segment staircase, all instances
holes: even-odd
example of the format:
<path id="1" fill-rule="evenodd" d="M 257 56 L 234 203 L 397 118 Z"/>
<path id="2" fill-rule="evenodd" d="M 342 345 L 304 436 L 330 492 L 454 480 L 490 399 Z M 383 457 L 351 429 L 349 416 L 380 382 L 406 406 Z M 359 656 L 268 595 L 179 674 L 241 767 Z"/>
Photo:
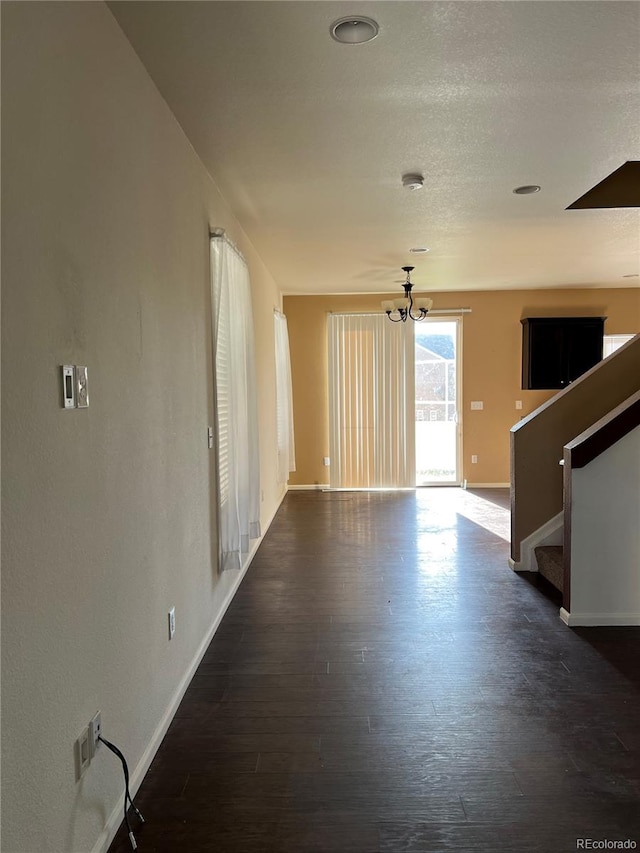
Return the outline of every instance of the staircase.
<path id="1" fill-rule="evenodd" d="M 555 546 L 539 546 L 534 549 L 536 559 L 539 573 L 544 577 L 557 589 L 562 592 L 564 579 L 563 551 L 563 547 L 559 545 Z"/>

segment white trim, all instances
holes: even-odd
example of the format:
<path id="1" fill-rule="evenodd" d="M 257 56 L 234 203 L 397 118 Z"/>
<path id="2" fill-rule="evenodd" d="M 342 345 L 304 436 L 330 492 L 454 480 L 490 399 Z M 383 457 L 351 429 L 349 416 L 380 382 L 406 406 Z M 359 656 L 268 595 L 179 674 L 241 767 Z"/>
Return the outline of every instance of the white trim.
<path id="1" fill-rule="evenodd" d="M 386 493 L 409 492 L 415 492 L 422 487 L 409 486 L 405 487 L 331 487 L 330 485 L 323 488 L 324 492 L 340 493 L 351 492 Z"/>
<path id="2" fill-rule="evenodd" d="M 573 614 L 562 608 L 560 610 L 560 618 L 568 627 L 585 626 L 640 626 L 640 614 L 611 614 L 607 613 L 603 614 L 593 613 Z"/>
<path id="3" fill-rule="evenodd" d="M 464 481 L 447 483 L 433 483 L 424 486 L 410 487 L 401 490 L 410 490 L 426 488 L 438 488 L 443 487 L 476 489 L 485 488 L 509 488 L 511 483 L 466 483 L 466 486 Z M 288 484 L 287 489 L 291 491 L 296 490 L 330 490 L 329 483 L 325 484 Z M 349 488 L 345 489 L 334 489 L 331 491 L 338 491 L 342 490 L 349 491 L 370 491 L 381 490 L 368 488 L 360 489 Z M 384 491 L 396 491 L 399 489 L 381 489 Z"/>
<path id="4" fill-rule="evenodd" d="M 290 484 L 286 487 L 289 491 L 298 490 L 329 490 L 329 484 L 327 483 L 325 484 Z"/>
<path id="5" fill-rule="evenodd" d="M 466 484 L 463 488 L 469 489 L 492 488 L 510 488 L 510 482 L 490 483 L 472 483 L 465 480 Z"/>
<path id="6" fill-rule="evenodd" d="M 243 567 L 237 574 L 236 578 L 223 603 L 218 614 L 196 653 L 150 740 L 140 760 L 131 773 L 130 782 L 131 796 L 135 796 L 156 754 L 190 683 L 206 651 L 254 557 L 264 537 L 255 541 Z M 92 853 L 106 853 L 122 822 L 122 804 L 119 800 L 118 804 L 113 810 L 92 849 Z M 265 534 L 271 525 L 286 495 L 284 491 L 265 527 Z"/>
<path id="7" fill-rule="evenodd" d="M 537 563 L 535 559 L 534 550 L 536 546 L 562 544 L 562 537 L 564 526 L 564 511 L 561 511 L 522 541 L 520 549 L 520 560 L 516 562 L 509 558 L 509 565 L 515 572 L 538 571 Z"/>
<path id="8" fill-rule="evenodd" d="M 416 485 L 415 490 L 429 489 L 434 488 L 458 488 L 465 489 L 464 481 L 455 480 L 457 481 L 446 481 L 442 482 L 432 481 L 427 483 L 423 485 Z"/>

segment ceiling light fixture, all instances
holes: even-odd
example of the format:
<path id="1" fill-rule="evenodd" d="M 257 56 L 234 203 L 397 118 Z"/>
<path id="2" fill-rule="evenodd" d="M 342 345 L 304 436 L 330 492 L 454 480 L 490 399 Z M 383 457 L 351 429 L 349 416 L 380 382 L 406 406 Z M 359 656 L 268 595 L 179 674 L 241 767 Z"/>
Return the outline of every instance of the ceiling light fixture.
<path id="1" fill-rule="evenodd" d="M 537 185 L 523 185 L 513 189 L 512 193 L 521 195 L 537 193 L 541 190 L 541 187 Z"/>
<path id="2" fill-rule="evenodd" d="M 370 18 L 362 16 L 349 16 L 337 20 L 331 25 L 330 32 L 333 39 L 344 44 L 360 44 L 369 42 L 376 38 L 379 32 L 379 27 L 376 21 Z"/>
<path id="3" fill-rule="evenodd" d="M 403 284 L 405 296 L 399 299 L 382 301 L 382 307 L 389 319 L 393 322 L 406 322 L 407 318 L 417 321 L 423 320 L 427 315 L 433 304 L 433 300 L 429 298 L 419 298 L 414 301 L 412 294 L 412 284 L 410 280 L 410 273 L 414 270 L 414 266 L 403 266 L 402 269 L 406 274 L 406 280 Z M 414 315 L 413 311 L 414 307 L 420 312 Z M 397 317 L 391 316 L 397 312 Z"/>
<path id="4" fill-rule="evenodd" d="M 424 186 L 424 177 L 418 173 L 407 173 L 402 176 L 402 186 L 410 191 L 414 191 L 420 189 Z"/>

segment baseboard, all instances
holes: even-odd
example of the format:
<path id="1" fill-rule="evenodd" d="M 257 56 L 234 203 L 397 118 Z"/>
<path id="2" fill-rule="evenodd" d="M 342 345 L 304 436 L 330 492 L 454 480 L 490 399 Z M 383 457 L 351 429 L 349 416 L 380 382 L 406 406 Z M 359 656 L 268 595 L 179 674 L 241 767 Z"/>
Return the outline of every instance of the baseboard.
<path id="1" fill-rule="evenodd" d="M 541 545 L 562 544 L 562 535 L 564 523 L 564 514 L 562 510 L 521 542 L 520 553 L 520 561 L 515 561 L 509 557 L 508 561 L 511 568 L 517 572 L 538 571 L 537 563 L 535 559 L 534 549 Z"/>
<path id="2" fill-rule="evenodd" d="M 277 512 L 286 494 L 285 489 L 265 527 L 263 534 L 253 545 L 242 568 L 238 573 L 233 585 L 222 603 L 220 610 L 213 623 L 199 647 L 193 659 L 172 698 L 139 762 L 133 770 L 130 777 L 130 787 L 132 798 L 136 794 L 157 752 L 189 685 L 231 602 Z M 121 801 L 113 810 L 92 850 L 92 853 L 106 853 L 121 824 L 123 817 Z"/>
<path id="3" fill-rule="evenodd" d="M 571 613 L 562 608 L 560 610 L 560 618 L 568 627 L 576 627 L 581 626 L 585 627 L 624 626 L 640 626 L 640 614 L 636 613 L 626 614 Z"/>
<path id="4" fill-rule="evenodd" d="M 289 491 L 298 490 L 324 490 L 329 489 L 329 484 L 313 484 L 297 485 L 293 485 L 289 484 L 287 488 Z"/>
<path id="5" fill-rule="evenodd" d="M 433 487 L 445 486 L 471 489 L 492 488 L 510 488 L 510 483 L 467 483 L 463 480 L 462 484 L 457 483 L 435 484 Z M 299 490 L 326 490 L 330 489 L 330 484 L 288 484 L 288 491 Z M 365 489 L 343 489 L 350 491 L 365 491 L 382 490 L 380 489 Z M 395 491 L 396 489 L 381 489 L 388 491 Z"/>
<path id="6" fill-rule="evenodd" d="M 470 489 L 481 489 L 488 488 L 486 489 L 501 488 L 510 488 L 510 483 L 472 483 L 467 481 L 463 481 L 467 484 L 463 488 Z"/>

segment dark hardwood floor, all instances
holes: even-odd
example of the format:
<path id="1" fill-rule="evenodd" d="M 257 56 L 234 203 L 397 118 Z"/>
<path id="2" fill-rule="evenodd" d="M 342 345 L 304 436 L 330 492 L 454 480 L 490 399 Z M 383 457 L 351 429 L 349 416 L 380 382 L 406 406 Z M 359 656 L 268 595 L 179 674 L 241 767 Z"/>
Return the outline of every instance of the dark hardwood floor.
<path id="1" fill-rule="evenodd" d="M 500 851 L 558 853 L 580 849 L 576 839 L 640 842 L 640 629 L 568 629 L 559 619 L 557 594 L 546 582 L 513 574 L 508 567 L 508 495 L 506 491 L 466 492 L 456 489 L 422 489 L 415 493 L 293 492 L 287 496 L 201 664 L 136 799 L 148 822 L 140 828 L 132 815 L 140 853 L 307 853 L 402 853 L 406 851 Z M 110 849 L 114 853 L 131 849 L 121 828 Z"/>

